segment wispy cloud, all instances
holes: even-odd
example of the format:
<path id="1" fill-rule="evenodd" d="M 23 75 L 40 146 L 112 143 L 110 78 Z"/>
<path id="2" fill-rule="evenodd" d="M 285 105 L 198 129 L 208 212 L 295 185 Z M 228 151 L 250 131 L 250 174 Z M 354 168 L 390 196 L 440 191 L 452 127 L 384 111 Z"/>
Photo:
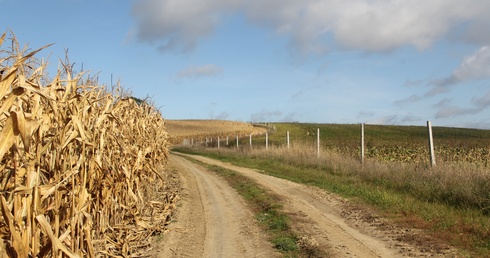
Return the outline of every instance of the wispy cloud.
<path id="1" fill-rule="evenodd" d="M 373 117 L 375 114 L 375 112 L 369 111 L 360 111 L 357 116 L 358 119 L 361 119 Z"/>
<path id="2" fill-rule="evenodd" d="M 305 85 L 296 92 L 291 96 L 291 100 L 296 101 L 302 99 L 302 97 L 303 97 L 309 93 L 314 92 L 315 89 L 319 89 L 321 87 L 317 85 Z"/>
<path id="3" fill-rule="evenodd" d="M 429 84 L 432 88 L 424 95 L 429 97 L 448 92 L 450 87 L 454 85 L 470 81 L 485 79 L 490 78 L 490 46 L 483 46 L 472 54 L 464 58 L 458 67 L 448 76 L 444 78 L 440 79 L 434 80 Z"/>
<path id="4" fill-rule="evenodd" d="M 269 111 L 265 109 L 261 111 L 256 113 L 252 113 L 250 116 L 250 121 L 257 122 L 268 121 L 272 121 L 289 122 L 296 121 L 296 115 L 298 115 L 294 112 L 292 112 L 285 114 L 281 111 L 275 110 L 277 111 Z"/>
<path id="5" fill-rule="evenodd" d="M 261 112 L 253 113 L 250 116 L 250 121 L 258 122 L 263 121 L 275 121 L 280 118 L 283 114 L 283 112 L 279 111 L 272 111 L 262 110 Z"/>
<path id="6" fill-rule="evenodd" d="M 409 80 L 404 84 L 407 86 L 419 85 L 425 82 L 429 89 L 424 95 L 412 95 L 407 98 L 395 101 L 394 105 L 401 106 L 408 103 L 416 102 L 423 99 L 450 92 L 451 88 L 456 85 L 471 81 L 486 79 L 490 79 L 490 46 L 483 46 L 470 55 L 466 56 L 452 73 L 446 77 L 432 80 L 419 80 L 415 81 Z M 464 110 L 455 109 L 450 113 L 455 113 L 459 112 L 464 113 Z"/>
<path id="7" fill-rule="evenodd" d="M 422 97 L 418 95 L 411 95 L 410 97 L 400 100 L 395 101 L 394 104 L 398 106 L 401 106 L 408 103 L 412 103 L 420 100 Z"/>
<path id="8" fill-rule="evenodd" d="M 404 123 L 412 123 L 422 121 L 422 120 L 423 119 L 418 116 L 411 114 L 409 114 L 407 115 L 400 120 Z"/>
<path id="9" fill-rule="evenodd" d="M 194 66 L 190 66 L 180 71 L 176 74 L 177 77 L 182 79 L 185 78 L 190 79 L 194 79 L 202 77 L 212 77 L 221 75 L 223 73 L 223 69 L 220 67 L 210 64 L 205 65 L 196 67 Z"/>
<path id="10" fill-rule="evenodd" d="M 476 106 L 478 108 L 482 109 L 486 108 L 490 106 L 490 91 L 483 96 L 481 97 L 474 97 L 472 100 L 472 104 Z"/>
<path id="11" fill-rule="evenodd" d="M 471 102 L 473 106 L 464 108 L 465 107 L 459 107 L 453 104 L 453 101 L 449 99 L 443 99 L 438 103 L 433 106 L 439 109 L 438 110 L 435 117 L 438 118 L 447 118 L 460 116 L 465 115 L 469 115 L 476 114 L 481 112 L 485 109 L 490 106 L 490 91 L 485 96 L 481 97 L 477 97 L 473 98 Z"/>
<path id="12" fill-rule="evenodd" d="M 371 124 L 386 124 L 390 125 L 392 124 L 396 124 L 398 123 L 398 119 L 397 115 L 387 115 L 389 116 L 385 116 L 373 119 L 368 120 L 366 123 Z"/>
<path id="13" fill-rule="evenodd" d="M 427 80 L 413 80 L 409 79 L 405 81 L 404 86 L 409 87 L 419 86 L 424 85 L 427 83 Z"/>

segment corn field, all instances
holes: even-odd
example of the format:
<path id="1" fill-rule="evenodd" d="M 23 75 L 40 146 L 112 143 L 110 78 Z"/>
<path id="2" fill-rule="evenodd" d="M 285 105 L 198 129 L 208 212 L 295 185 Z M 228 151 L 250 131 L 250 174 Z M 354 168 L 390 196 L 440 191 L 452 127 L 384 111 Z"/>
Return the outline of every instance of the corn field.
<path id="1" fill-rule="evenodd" d="M 165 172 L 168 153 L 168 144 L 164 121 L 159 112 L 147 103 L 138 103 L 118 86 L 109 91 L 97 85 L 97 80 L 83 73 L 73 74 L 70 63 L 62 62 L 54 79 L 47 79 L 45 62 L 34 58 L 35 54 L 48 46 L 32 51 L 21 49 L 14 35 L 6 40 L 6 32 L 0 39 L 0 209 L 2 215 L 0 219 L 0 252 L 2 256 L 19 257 L 124 257 L 137 256 L 138 252 L 149 245 L 149 236 L 165 229 L 173 212 L 176 193 L 168 190 Z M 11 41 L 9 48 L 2 47 L 6 41 Z"/>

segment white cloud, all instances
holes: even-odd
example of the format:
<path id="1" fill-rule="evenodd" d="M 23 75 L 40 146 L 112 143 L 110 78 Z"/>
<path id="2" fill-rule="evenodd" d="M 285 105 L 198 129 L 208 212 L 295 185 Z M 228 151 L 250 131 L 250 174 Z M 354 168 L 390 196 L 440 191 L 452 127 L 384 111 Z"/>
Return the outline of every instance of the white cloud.
<path id="1" fill-rule="evenodd" d="M 444 98 L 434 105 L 433 106 L 437 108 L 438 108 L 438 110 L 435 116 L 435 118 L 446 118 L 451 117 L 468 114 L 470 113 L 470 109 L 458 107 L 453 104 L 453 100 L 445 98 Z"/>
<path id="2" fill-rule="evenodd" d="M 464 115 L 473 114 L 477 113 L 481 110 L 477 109 L 467 108 L 464 108 L 453 106 L 448 106 L 450 107 L 445 107 L 440 109 L 436 114 L 435 117 L 439 119 L 440 118 L 446 118 Z"/>
<path id="3" fill-rule="evenodd" d="M 211 77 L 220 75 L 223 73 L 223 69 L 217 66 L 211 64 L 207 64 L 207 65 L 200 66 L 198 67 L 190 66 L 178 72 L 177 75 L 178 78 L 184 78 L 195 79 L 201 77 Z"/>
<path id="4" fill-rule="evenodd" d="M 372 117 L 376 114 L 374 112 L 370 111 L 360 111 L 359 113 L 358 111 L 357 117 L 358 119 L 362 119 L 368 117 Z"/>
<path id="5" fill-rule="evenodd" d="M 454 72 L 452 77 L 454 77 L 457 82 L 490 78 L 490 46 L 483 46 L 473 54 L 465 58 L 460 65 Z"/>
<path id="6" fill-rule="evenodd" d="M 432 80 L 408 81 L 404 84 L 407 86 L 416 85 L 428 81 L 427 84 L 430 88 L 423 96 L 417 95 L 413 95 L 404 99 L 395 101 L 394 104 L 398 106 L 403 106 L 404 104 L 416 102 L 426 98 L 449 92 L 452 86 L 475 80 L 490 79 L 490 46 L 483 46 L 473 53 L 465 57 L 457 68 L 449 75 L 441 79 Z M 462 109 L 454 107 L 443 112 L 445 114 L 450 114 L 465 113 Z M 476 107 L 485 100 L 479 99 L 474 99 L 473 103 Z M 487 99 L 490 99 L 489 95 Z M 446 116 L 452 116 L 451 114 Z"/>
<path id="7" fill-rule="evenodd" d="M 196 0 L 146 0 L 144 1 L 135 1 L 132 10 L 132 15 L 137 19 L 136 37 L 143 42 L 158 43 L 158 49 L 163 51 L 170 50 L 175 50 L 188 51 L 193 49 L 201 38 L 206 37 L 212 34 L 216 25 L 219 23 L 220 16 L 229 9 L 233 7 L 236 1 L 222 0 L 208 0 L 204 1 Z"/>
<path id="8" fill-rule="evenodd" d="M 484 109 L 490 106 L 490 91 L 483 96 L 481 97 L 474 97 L 472 100 L 472 104 L 478 108 L 480 109 Z"/>
<path id="9" fill-rule="evenodd" d="M 422 99 L 422 97 L 417 95 L 411 95 L 411 96 L 401 100 L 397 100 L 393 103 L 398 106 L 403 106 L 405 104 L 414 102 L 418 101 Z"/>
<path id="10" fill-rule="evenodd" d="M 446 118 L 459 116 L 466 115 L 470 115 L 479 113 L 483 110 L 490 105 L 490 91 L 486 95 L 480 98 L 473 98 L 472 103 L 474 107 L 465 108 L 454 105 L 452 100 L 446 98 L 442 100 L 433 107 L 439 108 L 439 109 L 435 116 L 437 118 Z"/>
<path id="11" fill-rule="evenodd" d="M 412 114 L 408 114 L 404 117 L 403 117 L 401 121 L 405 123 L 412 123 L 422 121 L 422 119 L 418 116 Z"/>
<path id="12" fill-rule="evenodd" d="M 398 124 L 398 120 L 397 115 L 389 115 L 387 116 L 381 117 L 374 119 L 369 120 L 365 123 L 370 124 L 379 124 L 383 125 L 390 124 L 388 125 L 394 124 Z"/>
<path id="13" fill-rule="evenodd" d="M 336 0 L 246 0 L 147 0 L 143 1 L 135 1 L 132 12 L 137 22 L 137 37 L 140 41 L 158 43 L 161 50 L 192 50 L 199 40 L 212 34 L 215 29 L 227 14 L 241 12 L 253 23 L 273 29 L 279 34 L 290 38 L 291 45 L 303 55 L 324 55 L 334 41 L 339 47 L 367 51 L 384 52 L 408 45 L 424 49 L 443 37 L 479 44 L 490 44 L 490 36 L 485 36 L 490 23 L 488 16 L 490 9 L 490 1 L 484 0 L 461 1 L 457 0 Z"/>

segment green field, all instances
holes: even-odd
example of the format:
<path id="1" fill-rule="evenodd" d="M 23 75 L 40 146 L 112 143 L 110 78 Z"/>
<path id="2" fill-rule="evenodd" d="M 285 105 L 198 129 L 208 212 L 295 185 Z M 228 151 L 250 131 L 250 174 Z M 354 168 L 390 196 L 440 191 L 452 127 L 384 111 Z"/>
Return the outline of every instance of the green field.
<path id="1" fill-rule="evenodd" d="M 365 157 L 369 159 L 375 159 L 379 161 L 414 162 L 429 162 L 427 127 L 421 126 L 365 125 Z M 287 131 L 289 131 L 291 148 L 298 145 L 311 145 L 313 149 L 317 138 L 316 133 L 318 127 L 320 130 L 320 142 L 323 149 L 335 150 L 342 154 L 357 158 L 360 156 L 360 124 L 320 124 L 298 123 L 270 123 L 269 146 L 285 146 Z M 490 130 L 442 127 L 432 127 L 435 148 L 436 160 L 440 162 L 467 162 L 487 165 L 487 161 L 490 156 L 489 150 L 490 146 Z M 258 136 L 253 138 L 253 146 L 265 146 L 265 136 Z M 245 146 L 249 144 L 247 137 L 241 139 L 240 145 Z"/>

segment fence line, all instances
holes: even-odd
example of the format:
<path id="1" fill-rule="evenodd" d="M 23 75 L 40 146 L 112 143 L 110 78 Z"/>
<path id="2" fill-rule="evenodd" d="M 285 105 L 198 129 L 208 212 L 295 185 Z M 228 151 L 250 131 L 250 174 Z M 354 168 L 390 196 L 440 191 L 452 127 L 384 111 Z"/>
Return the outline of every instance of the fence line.
<path id="1" fill-rule="evenodd" d="M 436 161 L 434 149 L 434 145 L 432 131 L 432 126 L 430 121 L 427 121 L 428 141 L 430 158 L 430 162 L 431 166 L 436 166 Z M 359 143 L 360 147 L 360 161 L 362 165 L 365 160 L 365 124 L 361 122 L 360 127 L 360 139 Z M 315 145 L 316 149 L 316 153 L 317 157 L 320 157 L 320 148 L 321 144 L 320 137 L 320 128 L 317 128 Z M 187 146 L 189 145 L 193 147 L 194 146 L 194 138 L 190 139 L 184 139 L 182 143 L 183 145 Z M 205 146 L 209 147 L 210 144 L 213 148 L 213 139 L 211 136 L 210 138 L 206 137 L 205 140 Z M 265 134 L 265 147 L 267 151 L 269 148 L 269 135 L 267 131 Z M 288 130 L 286 133 L 286 138 L 287 148 L 290 149 L 290 133 Z M 251 149 L 253 145 L 253 133 L 248 135 L 249 139 L 249 145 Z M 235 139 L 236 143 L 236 148 L 239 149 L 240 148 L 239 143 L 241 137 L 237 134 Z M 220 143 L 221 139 L 218 135 L 217 140 L 217 148 L 219 149 L 221 147 Z M 230 147 L 229 142 L 229 136 L 226 136 L 226 146 Z M 203 138 L 201 138 L 201 145 L 203 145 Z"/>

